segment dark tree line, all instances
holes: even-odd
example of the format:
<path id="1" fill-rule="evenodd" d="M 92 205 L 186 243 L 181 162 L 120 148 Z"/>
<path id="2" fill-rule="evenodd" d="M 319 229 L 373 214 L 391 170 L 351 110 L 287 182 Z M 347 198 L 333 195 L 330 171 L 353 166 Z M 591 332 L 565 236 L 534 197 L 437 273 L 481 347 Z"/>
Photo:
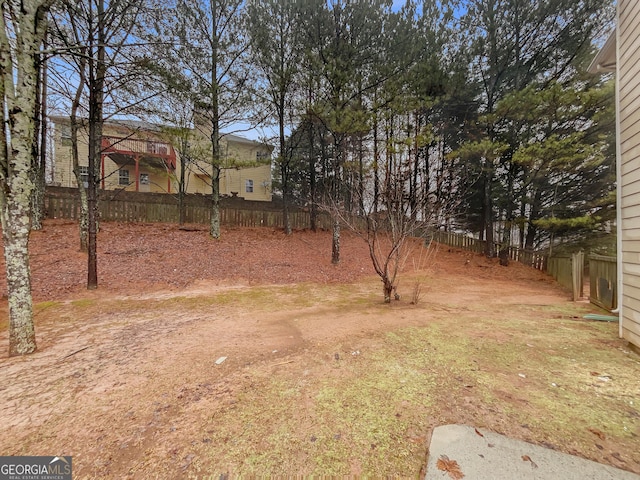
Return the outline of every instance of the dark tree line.
<path id="1" fill-rule="evenodd" d="M 471 0 L 450 5 L 445 2 L 408 3 L 397 13 L 381 4 L 371 8 L 346 2 L 318 3 L 313 14 L 305 15 L 301 30 L 310 32 L 300 79 L 297 121 L 287 143 L 295 158 L 287 160 L 286 182 L 279 184 L 284 195 L 316 212 L 318 205 L 336 204 L 350 213 L 363 212 L 364 189 L 373 192 L 373 205 L 379 205 L 388 173 L 399 164 L 404 167 L 410 217 L 429 219 L 434 228 L 468 231 L 487 241 L 486 255 L 494 255 L 494 244 L 515 245 L 530 249 L 558 244 L 587 245 L 607 237 L 613 217 L 614 159 L 612 82 L 584 74 L 594 49 L 594 40 L 609 28 L 612 7 L 600 1 Z"/>

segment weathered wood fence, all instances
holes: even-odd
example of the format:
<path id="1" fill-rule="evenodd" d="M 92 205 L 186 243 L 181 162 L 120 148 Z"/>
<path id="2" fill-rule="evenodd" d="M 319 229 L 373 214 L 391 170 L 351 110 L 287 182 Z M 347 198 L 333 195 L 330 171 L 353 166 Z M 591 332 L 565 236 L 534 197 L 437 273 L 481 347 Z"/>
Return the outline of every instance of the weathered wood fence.
<path id="1" fill-rule="evenodd" d="M 571 255 L 561 256 L 553 256 L 548 259 L 547 273 L 553 277 L 562 285 L 572 291 L 572 297 L 574 301 L 582 297 L 584 292 L 584 252 L 578 252 Z"/>
<path id="2" fill-rule="evenodd" d="M 432 237 L 436 242 L 482 254 L 485 250 L 486 242 L 463 234 L 441 231 L 435 231 Z M 546 253 L 512 247 L 508 247 L 508 255 L 509 259 L 546 272 L 548 255 Z M 498 243 L 494 243 L 494 251 L 498 257 L 504 247 Z"/>
<path id="3" fill-rule="evenodd" d="M 157 222 L 177 223 L 179 219 L 179 207 L 175 196 L 164 194 L 159 195 L 128 192 L 121 194 L 113 194 L 109 192 L 102 195 L 98 204 L 100 219 L 106 221 L 153 223 Z M 276 209 L 273 205 L 262 202 L 248 202 L 241 199 L 222 199 L 220 211 L 221 223 L 228 226 L 283 228 L 283 214 L 281 209 Z M 45 207 L 47 218 L 77 219 L 80 211 L 80 200 L 74 189 L 63 190 L 58 188 L 47 192 L 45 199 Z M 211 210 L 206 197 L 199 196 L 187 196 L 184 207 L 185 222 L 205 224 L 210 222 Z M 297 229 L 310 228 L 310 212 L 293 209 L 288 213 L 292 228 Z M 320 213 L 317 218 L 317 227 L 326 229 L 331 228 L 331 219 L 326 213 Z"/>
<path id="4" fill-rule="evenodd" d="M 574 301 L 584 296 L 584 277 L 585 257 L 583 252 L 579 252 L 572 255 L 548 257 L 547 253 L 523 250 L 517 247 L 509 247 L 509 258 L 513 260 L 546 272 L 571 291 Z M 615 309 L 617 305 L 617 268 L 616 257 L 592 255 L 589 258 L 590 290 L 589 294 L 591 302 L 608 310 Z M 433 233 L 432 237 L 435 241 L 450 246 L 479 253 L 484 252 L 486 243 L 466 235 L 449 232 L 438 231 Z M 498 256 L 502 247 L 498 244 L 494 244 L 494 250 Z"/>
<path id="5" fill-rule="evenodd" d="M 608 310 L 612 310 L 617 308 L 617 261 L 616 257 L 597 255 L 590 255 L 589 260 L 590 292 L 590 301 L 595 304 Z"/>

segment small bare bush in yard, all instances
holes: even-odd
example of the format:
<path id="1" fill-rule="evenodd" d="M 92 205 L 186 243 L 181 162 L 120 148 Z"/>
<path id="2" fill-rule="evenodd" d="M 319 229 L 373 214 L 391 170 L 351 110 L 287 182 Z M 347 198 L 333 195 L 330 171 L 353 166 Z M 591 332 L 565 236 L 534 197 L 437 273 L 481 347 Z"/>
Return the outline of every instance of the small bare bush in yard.
<path id="1" fill-rule="evenodd" d="M 358 215 L 350 214 L 335 206 L 331 208 L 334 217 L 340 218 L 341 222 L 366 241 L 369 251 L 369 255 L 375 271 L 382 281 L 384 302 L 389 303 L 394 296 L 398 300 L 398 275 L 403 269 L 409 257 L 415 258 L 416 249 L 420 249 L 418 265 L 414 263 L 415 268 L 422 269 L 434 257 L 429 253 L 432 245 L 426 245 L 422 238 L 425 233 L 433 229 L 437 219 L 444 217 L 442 206 L 430 200 L 426 194 L 422 196 L 415 192 L 410 197 L 407 187 L 406 171 L 399 170 L 395 172 L 387 171 L 384 185 L 387 187 L 376 195 L 364 198 L 360 205 L 369 205 Z M 419 300 L 420 287 L 412 294 L 412 300 Z"/>
<path id="2" fill-rule="evenodd" d="M 422 286 L 420 282 L 416 281 L 414 284 L 413 290 L 411 298 L 411 304 L 416 305 L 419 303 L 422 297 Z"/>
<path id="3" fill-rule="evenodd" d="M 425 248 L 422 248 L 418 257 L 414 255 L 412 260 L 414 272 L 418 273 L 421 272 L 424 266 L 430 264 L 435 258 L 435 254 L 437 249 L 437 245 L 429 240 L 425 239 Z M 411 305 L 418 305 L 422 299 L 425 292 L 423 288 L 426 278 L 420 274 L 414 281 L 411 299 Z"/>

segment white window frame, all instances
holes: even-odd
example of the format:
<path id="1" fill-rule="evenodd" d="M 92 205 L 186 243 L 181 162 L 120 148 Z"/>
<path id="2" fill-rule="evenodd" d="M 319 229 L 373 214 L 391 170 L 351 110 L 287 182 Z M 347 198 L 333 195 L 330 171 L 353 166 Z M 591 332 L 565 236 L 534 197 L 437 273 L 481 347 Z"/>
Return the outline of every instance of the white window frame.
<path id="1" fill-rule="evenodd" d="M 128 186 L 130 183 L 130 174 L 129 170 L 124 169 L 120 169 L 119 171 L 118 184 L 121 186 Z"/>
<path id="2" fill-rule="evenodd" d="M 84 184 L 87 185 L 89 180 L 89 167 L 87 166 L 79 165 L 78 167 L 79 177 L 80 181 Z"/>

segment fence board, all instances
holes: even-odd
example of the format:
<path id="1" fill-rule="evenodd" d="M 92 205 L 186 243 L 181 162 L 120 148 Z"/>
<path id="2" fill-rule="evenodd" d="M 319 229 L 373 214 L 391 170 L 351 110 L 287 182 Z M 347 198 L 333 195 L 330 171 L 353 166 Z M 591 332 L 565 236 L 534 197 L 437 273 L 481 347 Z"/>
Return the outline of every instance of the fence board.
<path id="1" fill-rule="evenodd" d="M 590 282 L 590 302 L 608 310 L 612 310 L 617 308 L 617 262 L 616 257 L 597 255 L 591 255 L 589 258 Z"/>
<path id="2" fill-rule="evenodd" d="M 548 266 L 547 273 L 553 277 L 560 284 L 573 292 L 573 277 L 572 258 L 569 256 L 555 256 L 548 259 Z"/>
<path id="3" fill-rule="evenodd" d="M 175 198 L 171 195 L 148 197 L 140 196 L 143 200 L 137 201 L 117 196 L 105 196 L 98 201 L 99 215 L 101 220 L 108 221 L 151 223 L 177 223 L 179 219 L 179 208 Z M 282 210 L 274 210 L 271 204 L 261 207 L 253 202 L 248 203 L 254 203 L 253 207 L 240 208 L 221 205 L 220 210 L 221 224 L 227 226 L 284 228 Z M 75 189 L 56 189 L 54 194 L 46 193 L 45 198 L 45 209 L 47 218 L 61 218 L 77 220 L 79 216 L 79 198 Z M 199 205 L 184 203 L 185 223 L 209 224 L 211 216 L 211 207 L 198 196 Z M 310 212 L 292 209 L 289 214 L 290 222 L 293 229 L 305 229 L 310 227 Z M 332 223 L 329 214 L 319 213 L 317 217 L 317 227 L 323 229 L 331 228 Z"/>
<path id="4" fill-rule="evenodd" d="M 450 232 L 436 231 L 431 234 L 434 241 L 450 246 L 472 251 L 476 253 L 484 253 L 486 242 L 474 238 L 467 235 Z M 517 247 L 508 247 L 508 255 L 511 260 L 518 262 L 539 270 L 547 271 L 547 263 L 548 255 L 544 253 L 521 249 Z M 496 243 L 493 247 L 497 257 L 503 247 Z"/>

